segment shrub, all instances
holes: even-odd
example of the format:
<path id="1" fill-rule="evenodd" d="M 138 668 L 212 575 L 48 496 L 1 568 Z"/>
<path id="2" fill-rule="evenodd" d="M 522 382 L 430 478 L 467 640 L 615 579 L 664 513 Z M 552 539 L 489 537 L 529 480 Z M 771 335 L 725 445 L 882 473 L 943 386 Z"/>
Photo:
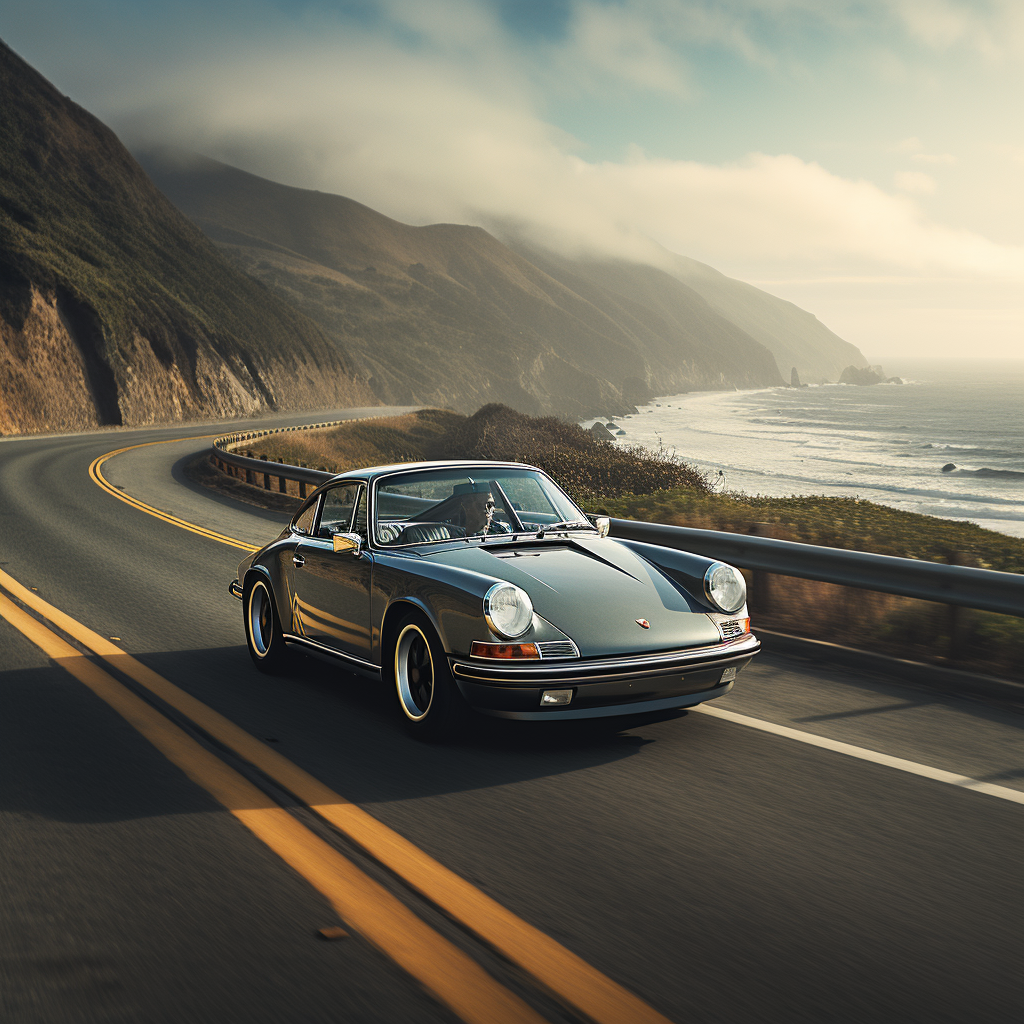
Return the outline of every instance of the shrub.
<path id="1" fill-rule="evenodd" d="M 599 440 L 576 424 L 550 417 L 541 418 L 529 417 L 502 405 L 486 405 L 472 416 L 461 418 L 428 448 L 431 458 L 483 459 L 527 463 L 543 469 L 579 502 L 590 503 L 599 498 L 645 493 L 668 488 L 681 488 L 702 493 L 710 489 L 704 475 L 678 458 L 659 455 L 641 447 L 622 448 L 610 441 Z"/>

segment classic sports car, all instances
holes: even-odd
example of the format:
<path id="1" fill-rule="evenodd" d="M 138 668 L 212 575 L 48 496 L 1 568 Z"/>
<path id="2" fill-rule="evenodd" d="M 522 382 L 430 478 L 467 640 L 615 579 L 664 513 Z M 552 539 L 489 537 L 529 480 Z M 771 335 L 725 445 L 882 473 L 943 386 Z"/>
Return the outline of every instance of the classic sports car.
<path id="1" fill-rule="evenodd" d="M 347 472 L 316 489 L 277 539 L 243 560 L 229 590 L 243 602 L 244 629 L 250 654 L 257 667 L 272 672 L 283 666 L 287 644 L 302 645 L 394 686 L 407 727 L 426 739 L 456 733 L 473 710 L 489 715 L 534 721 L 626 715 L 683 708 L 723 695 L 761 645 L 750 632 L 743 576 L 733 567 L 691 553 L 608 537 L 608 519 L 590 520 L 543 471 L 520 463 L 444 462 L 384 466 Z"/>

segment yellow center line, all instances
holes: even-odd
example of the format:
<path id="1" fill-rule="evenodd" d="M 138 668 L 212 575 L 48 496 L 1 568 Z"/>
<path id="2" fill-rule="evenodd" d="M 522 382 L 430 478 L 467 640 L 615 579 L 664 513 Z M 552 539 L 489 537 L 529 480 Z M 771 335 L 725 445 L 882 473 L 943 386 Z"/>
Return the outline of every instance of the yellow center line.
<path id="1" fill-rule="evenodd" d="M 201 728 L 207 734 L 264 773 L 422 895 L 511 962 L 520 967 L 555 998 L 597 1024 L 669 1024 L 667 1018 L 538 929 L 524 921 L 407 840 L 283 756 L 96 633 L 53 606 L 0 570 L 1 586 Z"/>
<path id="2" fill-rule="evenodd" d="M 140 448 L 186 440 L 200 440 L 221 435 L 204 435 L 193 438 L 177 438 L 136 444 L 109 452 L 96 458 L 89 467 L 89 475 L 100 488 L 122 501 L 141 511 L 145 512 L 168 523 L 212 540 L 250 552 L 258 550 L 258 546 L 250 544 L 206 528 L 202 527 L 160 510 L 125 493 L 110 483 L 103 475 L 102 468 L 107 461 L 115 456 Z"/>
<path id="3" fill-rule="evenodd" d="M 407 972 L 435 998 L 468 1024 L 544 1024 L 544 1019 L 517 996 L 500 984 L 472 959 L 422 921 L 400 901 L 223 761 L 45 626 L 0 593 L 0 614 L 53 660 L 97 695 L 301 876 L 328 900 L 340 918 Z"/>

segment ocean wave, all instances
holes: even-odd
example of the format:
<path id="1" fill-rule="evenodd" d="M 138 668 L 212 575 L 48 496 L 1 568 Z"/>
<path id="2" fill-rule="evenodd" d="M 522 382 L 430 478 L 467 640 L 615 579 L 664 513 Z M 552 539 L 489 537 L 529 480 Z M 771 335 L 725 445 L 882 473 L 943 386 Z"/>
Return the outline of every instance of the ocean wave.
<path id="1" fill-rule="evenodd" d="M 914 510 L 924 514 L 943 518 L 966 519 L 982 519 L 995 521 L 1024 522 L 1024 512 L 1012 510 L 997 510 L 985 505 L 974 507 L 939 504 L 935 505 L 925 502 L 915 506 Z"/>
<path id="2" fill-rule="evenodd" d="M 966 469 L 958 468 L 943 475 L 954 477 L 962 477 L 966 476 L 990 479 L 1002 479 L 1024 481 L 1024 472 L 1015 470 L 997 469 L 986 467 L 982 467 L 978 469 Z"/>
<path id="3" fill-rule="evenodd" d="M 897 497 L 916 502 L 920 499 L 981 506 L 1010 506 L 1020 509 L 1022 504 L 1020 498 L 978 494 L 967 494 L 910 484 L 887 483 L 883 481 L 858 479 L 851 481 L 842 481 L 833 476 L 826 478 L 818 477 L 795 471 L 791 465 L 776 471 L 764 467 L 757 469 L 710 462 L 705 464 L 716 470 L 721 468 L 728 474 L 771 480 L 776 487 L 785 486 L 787 480 L 798 486 L 788 493 L 822 493 L 822 489 L 829 490 L 855 491 L 860 497 L 869 500 L 881 500 L 884 504 Z M 873 491 L 882 497 L 876 499 L 871 496 Z"/>

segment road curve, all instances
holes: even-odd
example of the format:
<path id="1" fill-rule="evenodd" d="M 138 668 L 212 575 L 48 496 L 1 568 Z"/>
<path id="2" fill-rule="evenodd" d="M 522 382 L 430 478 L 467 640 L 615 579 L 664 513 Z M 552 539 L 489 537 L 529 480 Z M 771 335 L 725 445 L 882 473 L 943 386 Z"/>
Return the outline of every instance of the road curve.
<path id="1" fill-rule="evenodd" d="M 91 461 L 116 448 L 213 432 L 198 426 L 0 440 L 0 569 L 274 749 L 673 1021 L 1007 1021 L 1024 1018 L 1020 973 L 1024 893 L 1019 866 L 1024 809 L 1018 804 L 695 712 L 616 731 L 567 730 L 481 722 L 479 735 L 454 747 L 426 748 L 402 734 L 387 695 L 323 662 L 303 657 L 287 677 L 268 679 L 252 670 L 242 639 L 238 604 L 225 593 L 240 552 L 162 521 L 103 493 L 87 476 Z M 0 794 L 0 935 L 0 1019 L 7 1021 L 422 1021 L 455 1019 L 387 956 L 358 935 L 332 943 L 317 938 L 317 928 L 339 923 L 329 904 L 126 723 L 8 623 L 0 618 Z M 767 654 L 741 675 L 737 689 L 714 706 L 1012 790 L 1024 792 L 1024 715 L 865 675 Z M 277 533 L 282 518 L 209 494 L 183 479 L 180 465 L 208 442 L 189 439 L 137 449 L 106 462 L 105 476 L 144 502 L 199 525 L 255 544 Z M 351 849 L 346 853 L 547 1020 L 572 1019 L 511 969 Z"/>

